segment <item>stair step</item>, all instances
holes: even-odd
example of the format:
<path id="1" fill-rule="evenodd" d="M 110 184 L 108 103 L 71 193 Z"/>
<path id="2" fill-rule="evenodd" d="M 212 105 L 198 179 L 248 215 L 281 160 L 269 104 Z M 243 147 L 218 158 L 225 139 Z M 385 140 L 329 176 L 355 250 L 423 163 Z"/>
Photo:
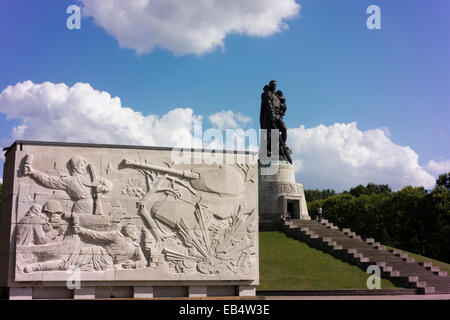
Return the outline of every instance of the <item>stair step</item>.
<path id="1" fill-rule="evenodd" d="M 418 263 L 426 268 L 430 267 L 430 268 L 432 267 L 432 263 L 430 262 L 420 262 Z"/>
<path id="2" fill-rule="evenodd" d="M 432 262 L 416 262 L 414 258 L 410 258 L 407 254 L 398 249 L 388 249 L 373 238 L 369 238 L 363 239 L 349 228 L 340 229 L 324 218 L 322 221 L 309 221 L 299 220 L 285 223 L 283 228 L 289 236 L 305 240 L 314 247 L 331 254 L 337 258 L 342 259 L 361 268 L 365 268 L 370 265 L 378 265 L 382 271 L 382 276 L 392 280 L 393 282 L 405 287 L 414 287 L 417 293 L 427 294 L 436 292 L 439 293 L 450 293 L 450 279 L 447 275 L 447 272 L 440 271 L 439 267 L 433 267 Z"/>
<path id="3" fill-rule="evenodd" d="M 425 287 L 423 288 L 419 288 L 418 287 L 417 292 L 423 294 L 428 294 L 435 293 L 435 288 L 433 287 Z"/>
<path id="4" fill-rule="evenodd" d="M 427 283 L 424 281 L 418 281 L 413 284 L 416 288 L 423 288 L 427 287 Z"/>
<path id="5" fill-rule="evenodd" d="M 391 272 L 390 273 L 390 277 L 399 277 L 400 275 L 401 274 L 397 271 L 393 271 Z"/>
<path id="6" fill-rule="evenodd" d="M 406 258 L 402 258 L 402 260 L 408 263 L 414 263 L 415 261 L 415 259 L 413 258 L 408 258 L 410 257 Z"/>
<path id="7" fill-rule="evenodd" d="M 439 267 L 429 267 L 431 268 L 426 268 L 428 269 L 434 273 L 435 272 L 439 272 L 440 271 Z"/>
<path id="8" fill-rule="evenodd" d="M 363 263 L 368 262 L 366 263 L 370 262 L 369 258 L 367 257 L 360 257 L 359 260 L 359 262 Z"/>

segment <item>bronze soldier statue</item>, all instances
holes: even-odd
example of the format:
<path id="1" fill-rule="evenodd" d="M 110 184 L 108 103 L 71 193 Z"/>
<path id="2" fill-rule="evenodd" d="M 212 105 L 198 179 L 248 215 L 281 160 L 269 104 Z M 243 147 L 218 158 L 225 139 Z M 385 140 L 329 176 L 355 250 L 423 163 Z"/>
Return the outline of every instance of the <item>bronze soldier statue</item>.
<path id="1" fill-rule="evenodd" d="M 264 87 L 261 97 L 260 125 L 262 129 L 267 129 L 267 141 L 261 141 L 261 143 L 266 143 L 267 145 L 268 156 L 270 157 L 274 150 L 271 150 L 271 129 L 276 129 L 280 131 L 279 146 L 279 159 L 289 161 L 292 165 L 292 161 L 290 156 L 291 150 L 286 146 L 287 134 L 287 129 L 283 119 L 287 109 L 286 100 L 281 90 L 276 91 L 277 85 L 276 81 L 272 80 L 269 84 Z"/>

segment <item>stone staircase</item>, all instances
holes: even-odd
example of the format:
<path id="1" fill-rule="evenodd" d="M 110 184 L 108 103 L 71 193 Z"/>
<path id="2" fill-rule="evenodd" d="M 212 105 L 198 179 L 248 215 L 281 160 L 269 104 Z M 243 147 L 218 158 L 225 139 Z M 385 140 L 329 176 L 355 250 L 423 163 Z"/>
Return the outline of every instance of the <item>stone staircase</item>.
<path id="1" fill-rule="evenodd" d="M 291 237 L 307 243 L 310 246 L 321 250 L 337 258 L 358 266 L 365 272 L 370 265 L 376 265 L 380 267 L 381 273 L 381 277 L 389 280 L 398 286 L 406 288 L 415 288 L 417 294 L 450 294 L 450 277 L 447 276 L 447 272 L 440 271 L 438 267 L 433 266 L 431 262 L 424 262 L 416 263 L 414 258 L 410 258 L 399 250 L 387 250 L 386 247 L 370 238 L 364 240 L 349 229 L 341 229 L 326 220 L 319 221 L 313 220 L 293 220 L 291 221 L 282 221 L 282 229 L 287 235 Z"/>

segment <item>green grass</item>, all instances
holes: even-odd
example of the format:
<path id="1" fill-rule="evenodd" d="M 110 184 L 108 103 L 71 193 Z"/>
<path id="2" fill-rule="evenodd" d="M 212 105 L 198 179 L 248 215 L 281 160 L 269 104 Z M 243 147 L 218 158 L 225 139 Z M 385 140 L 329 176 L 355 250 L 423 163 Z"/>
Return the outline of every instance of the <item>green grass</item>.
<path id="1" fill-rule="evenodd" d="M 289 289 L 310 290 L 353 289 L 367 289 L 366 282 L 369 275 L 357 267 L 337 259 L 328 254 L 310 247 L 304 243 L 298 241 L 287 237 L 284 233 L 278 232 L 259 232 L 260 261 L 260 285 L 256 288 L 259 290 L 272 290 Z M 396 286 L 389 281 L 382 278 L 381 285 L 382 289 L 396 288 Z"/>

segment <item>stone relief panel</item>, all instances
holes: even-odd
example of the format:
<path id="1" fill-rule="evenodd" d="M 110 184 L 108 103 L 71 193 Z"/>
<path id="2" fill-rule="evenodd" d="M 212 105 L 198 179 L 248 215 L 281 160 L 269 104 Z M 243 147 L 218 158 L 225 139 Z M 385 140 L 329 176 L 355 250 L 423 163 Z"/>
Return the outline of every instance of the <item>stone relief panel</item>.
<path id="1" fill-rule="evenodd" d="M 15 281 L 30 281 L 39 280 L 56 281 L 61 280 L 60 273 L 77 269 L 89 280 L 258 280 L 258 255 L 257 164 L 237 163 L 216 165 L 196 164 L 172 164 L 169 151 L 145 150 L 94 152 L 80 148 L 59 151 L 58 147 L 34 147 L 19 153 L 17 168 L 17 196 L 15 233 L 16 243 Z"/>
<path id="2" fill-rule="evenodd" d="M 275 184 L 275 183 L 271 185 L 270 184 L 271 192 L 273 192 L 279 194 L 302 194 L 303 192 L 302 187 L 298 184 L 281 183 Z"/>

